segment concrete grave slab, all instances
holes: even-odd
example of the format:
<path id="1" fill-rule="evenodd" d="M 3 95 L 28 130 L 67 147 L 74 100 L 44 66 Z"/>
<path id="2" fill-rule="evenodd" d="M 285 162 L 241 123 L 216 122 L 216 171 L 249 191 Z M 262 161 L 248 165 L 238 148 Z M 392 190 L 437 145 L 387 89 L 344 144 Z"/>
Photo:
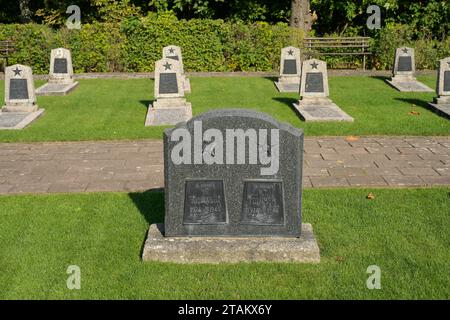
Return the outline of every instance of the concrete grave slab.
<path id="1" fill-rule="evenodd" d="M 386 80 L 386 82 L 399 91 L 404 92 L 433 92 L 433 90 L 424 84 L 418 81 L 415 77 L 416 68 L 415 65 L 415 52 L 413 48 L 405 47 L 397 48 L 396 52 L 393 72 L 393 76 L 390 80 Z"/>
<path id="2" fill-rule="evenodd" d="M 70 50 L 63 48 L 58 48 L 51 51 L 50 63 L 49 82 L 36 90 L 36 95 L 51 96 L 61 96 L 66 95 L 72 91 L 78 86 L 78 82 L 75 82 L 73 76 L 73 70 L 72 59 Z"/>
<path id="3" fill-rule="evenodd" d="M 448 57 L 439 61 L 437 85 L 436 88 L 437 96 L 434 101 L 434 103 L 428 103 L 434 110 L 448 118 L 450 118 L 450 57 Z"/>
<path id="4" fill-rule="evenodd" d="M 180 70 L 180 65 L 176 60 L 167 58 L 156 61 L 155 72 L 155 87 L 154 91 L 156 100 L 149 106 L 144 126 L 171 125 L 176 124 L 180 122 L 189 120 L 192 116 L 192 106 L 184 97 L 184 88 L 183 81 Z"/>
<path id="5" fill-rule="evenodd" d="M 299 92 L 300 87 L 301 69 L 302 67 L 301 62 L 301 58 L 300 49 L 291 46 L 281 49 L 280 68 L 280 75 L 278 81 L 274 82 L 277 88 L 280 92 Z"/>
<path id="6" fill-rule="evenodd" d="M 183 59 L 181 49 L 179 46 L 170 45 L 163 48 L 163 60 L 164 58 L 171 59 L 177 61 L 178 61 L 181 74 L 182 81 L 185 93 L 190 93 L 191 91 L 191 87 L 189 78 L 185 75 L 184 68 Z"/>
<path id="7" fill-rule="evenodd" d="M 300 90 L 301 100 L 297 103 L 292 104 L 294 107 L 304 121 L 347 121 L 351 122 L 355 120 L 329 99 L 329 91 L 327 67 L 325 62 L 317 59 L 303 61 Z"/>

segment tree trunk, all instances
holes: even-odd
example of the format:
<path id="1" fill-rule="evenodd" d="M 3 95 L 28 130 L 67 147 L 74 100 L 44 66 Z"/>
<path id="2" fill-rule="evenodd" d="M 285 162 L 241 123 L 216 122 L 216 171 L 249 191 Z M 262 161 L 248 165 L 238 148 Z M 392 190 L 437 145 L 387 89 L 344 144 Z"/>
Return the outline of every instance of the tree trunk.
<path id="1" fill-rule="evenodd" d="M 315 14 L 312 14 L 310 8 L 310 0 L 291 0 L 291 13 L 290 26 L 293 27 L 303 29 L 305 32 L 309 32 L 311 30 L 313 22 L 315 21 Z"/>
<path id="2" fill-rule="evenodd" d="M 19 6 L 21 14 L 21 18 L 22 22 L 26 23 L 31 22 L 32 12 L 30 8 L 30 0 L 19 0 Z"/>

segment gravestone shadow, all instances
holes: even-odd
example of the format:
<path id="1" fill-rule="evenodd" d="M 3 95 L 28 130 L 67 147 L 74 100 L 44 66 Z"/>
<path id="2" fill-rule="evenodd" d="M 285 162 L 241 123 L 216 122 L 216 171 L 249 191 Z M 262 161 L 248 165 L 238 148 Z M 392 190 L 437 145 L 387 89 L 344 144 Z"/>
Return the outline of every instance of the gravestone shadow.
<path id="1" fill-rule="evenodd" d="M 128 195 L 135 205 L 150 227 L 151 224 L 160 223 L 164 221 L 164 214 L 165 210 L 164 203 L 164 188 L 159 188 L 157 189 L 151 189 L 144 192 L 137 192 L 129 193 Z M 140 250 L 139 257 L 141 257 L 144 249 L 145 243 L 146 238 L 147 240 L 147 230 L 143 236 L 143 241 Z"/>
<path id="2" fill-rule="evenodd" d="M 450 116 L 445 113 L 438 110 L 429 105 L 428 102 L 422 100 L 410 98 L 395 98 L 395 100 L 407 103 L 411 105 L 414 105 L 421 108 L 425 109 L 434 113 L 442 117 L 449 119 L 450 117 Z"/>
<path id="3" fill-rule="evenodd" d="M 299 99 L 284 97 L 276 97 L 271 99 L 282 103 L 289 106 L 292 111 L 298 116 L 299 116 L 301 121 L 304 122 L 305 122 L 305 120 L 303 116 L 300 113 L 294 106 L 293 104 L 296 103 L 298 103 Z"/>
<path id="4" fill-rule="evenodd" d="M 148 109 L 148 107 L 156 100 L 141 100 L 139 101 L 141 105 L 145 106 L 146 109 Z"/>

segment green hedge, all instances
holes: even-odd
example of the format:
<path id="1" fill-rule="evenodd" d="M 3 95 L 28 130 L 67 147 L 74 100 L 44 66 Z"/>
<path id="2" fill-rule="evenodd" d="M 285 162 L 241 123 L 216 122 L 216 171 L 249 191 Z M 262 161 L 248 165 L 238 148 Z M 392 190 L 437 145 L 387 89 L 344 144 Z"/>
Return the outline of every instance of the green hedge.
<path id="1" fill-rule="evenodd" d="M 69 30 L 65 28 L 54 30 L 43 25 L 32 24 L 22 25 L 17 24 L 0 25 L 0 40 L 12 39 L 16 42 L 17 50 L 10 59 L 10 64 L 17 63 L 31 65 L 36 74 L 47 74 L 49 67 L 49 56 L 52 48 L 65 47 L 72 50 L 74 68 L 75 72 L 143 72 L 154 71 L 154 62 L 161 58 L 163 47 L 172 44 L 180 46 L 183 51 L 184 66 L 186 71 L 269 71 L 278 69 L 280 48 L 290 45 L 299 46 L 302 40 L 301 32 L 292 30 L 285 24 L 270 25 L 266 23 L 257 23 L 249 25 L 238 23 L 233 24 L 219 20 L 178 20 L 171 16 L 159 16 L 158 18 L 150 17 L 125 21 L 121 25 L 105 23 L 83 24 L 82 30 Z"/>
<path id="2" fill-rule="evenodd" d="M 20 63 L 32 66 L 36 74 L 48 74 L 50 52 L 52 48 L 65 47 L 72 50 L 73 60 L 75 72 L 144 72 L 153 71 L 155 61 L 161 58 L 162 47 L 171 44 L 182 46 L 185 71 L 269 71 L 278 70 L 280 49 L 288 45 L 300 46 L 303 38 L 302 32 L 290 28 L 285 24 L 270 25 L 265 23 L 244 24 L 204 19 L 178 20 L 171 15 L 162 15 L 124 21 L 120 24 L 103 23 L 83 24 L 82 30 L 69 30 L 65 28 L 54 30 L 44 25 L 30 24 L 23 25 L 17 24 L 0 25 L 0 40 L 13 39 L 16 43 L 17 49 L 10 59 L 10 64 Z M 416 48 L 417 69 L 433 69 L 436 65 L 437 60 L 450 55 L 450 36 L 446 41 L 426 40 L 412 40 L 412 34 L 408 26 L 392 25 L 381 30 L 373 41 L 372 67 L 379 69 L 391 69 L 395 47 L 406 45 Z M 359 64 L 359 60 L 352 57 L 328 57 L 327 61 L 332 68 L 348 63 Z"/>

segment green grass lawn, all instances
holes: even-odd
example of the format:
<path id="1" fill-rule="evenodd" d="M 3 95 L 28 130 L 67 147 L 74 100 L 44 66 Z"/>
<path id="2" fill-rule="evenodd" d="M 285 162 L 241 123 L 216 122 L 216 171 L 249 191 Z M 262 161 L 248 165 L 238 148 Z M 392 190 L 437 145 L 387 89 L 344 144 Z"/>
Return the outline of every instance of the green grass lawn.
<path id="1" fill-rule="evenodd" d="M 212 109 L 233 107 L 248 108 L 268 113 L 278 119 L 305 129 L 305 135 L 450 135 L 450 121 L 430 111 L 426 103 L 433 100 L 435 93 L 402 93 L 398 92 L 385 83 L 383 78 L 357 77 L 331 77 L 330 82 L 331 99 L 356 119 L 354 123 L 305 123 L 301 121 L 291 107 L 292 103 L 298 100 L 298 94 L 279 94 L 270 78 L 243 78 L 239 77 L 217 78 L 191 77 L 192 93 L 186 97 L 192 102 L 194 114 L 199 114 Z M 79 88 L 67 97 L 38 97 L 39 106 L 46 109 L 45 115 L 23 131 L 0 131 L 0 142 L 35 141 L 59 141 L 161 138 L 163 127 L 143 127 L 148 104 L 153 100 L 153 81 L 148 79 L 121 80 L 117 79 L 98 79 L 94 80 L 81 80 Z M 420 77 L 429 87 L 435 88 L 435 77 Z M 4 85 L 3 80 L 0 84 L 0 100 L 3 101 Z M 414 110 L 421 114 L 416 116 L 408 114 Z M 41 80 L 35 86 L 43 84 Z"/>
<path id="2" fill-rule="evenodd" d="M 375 200 L 366 200 L 367 190 L 306 190 L 304 194 L 304 221 L 312 223 L 320 245 L 322 260 L 321 264 L 270 264 L 260 263 L 229 265 L 183 265 L 141 262 L 140 255 L 148 225 L 163 220 L 163 193 L 154 192 L 130 194 L 118 193 L 6 196 L 0 199 L 0 299 L 23 298 L 96 298 L 135 298 L 156 299 L 165 298 L 204 299 L 209 298 L 226 299 L 287 299 L 318 298 L 395 299 L 450 299 L 450 188 L 433 189 L 419 189 L 375 190 Z M 81 290 L 67 290 L 66 285 L 68 265 L 78 265 L 81 269 Z M 366 289 L 367 269 L 371 264 L 381 267 L 381 290 Z"/>

